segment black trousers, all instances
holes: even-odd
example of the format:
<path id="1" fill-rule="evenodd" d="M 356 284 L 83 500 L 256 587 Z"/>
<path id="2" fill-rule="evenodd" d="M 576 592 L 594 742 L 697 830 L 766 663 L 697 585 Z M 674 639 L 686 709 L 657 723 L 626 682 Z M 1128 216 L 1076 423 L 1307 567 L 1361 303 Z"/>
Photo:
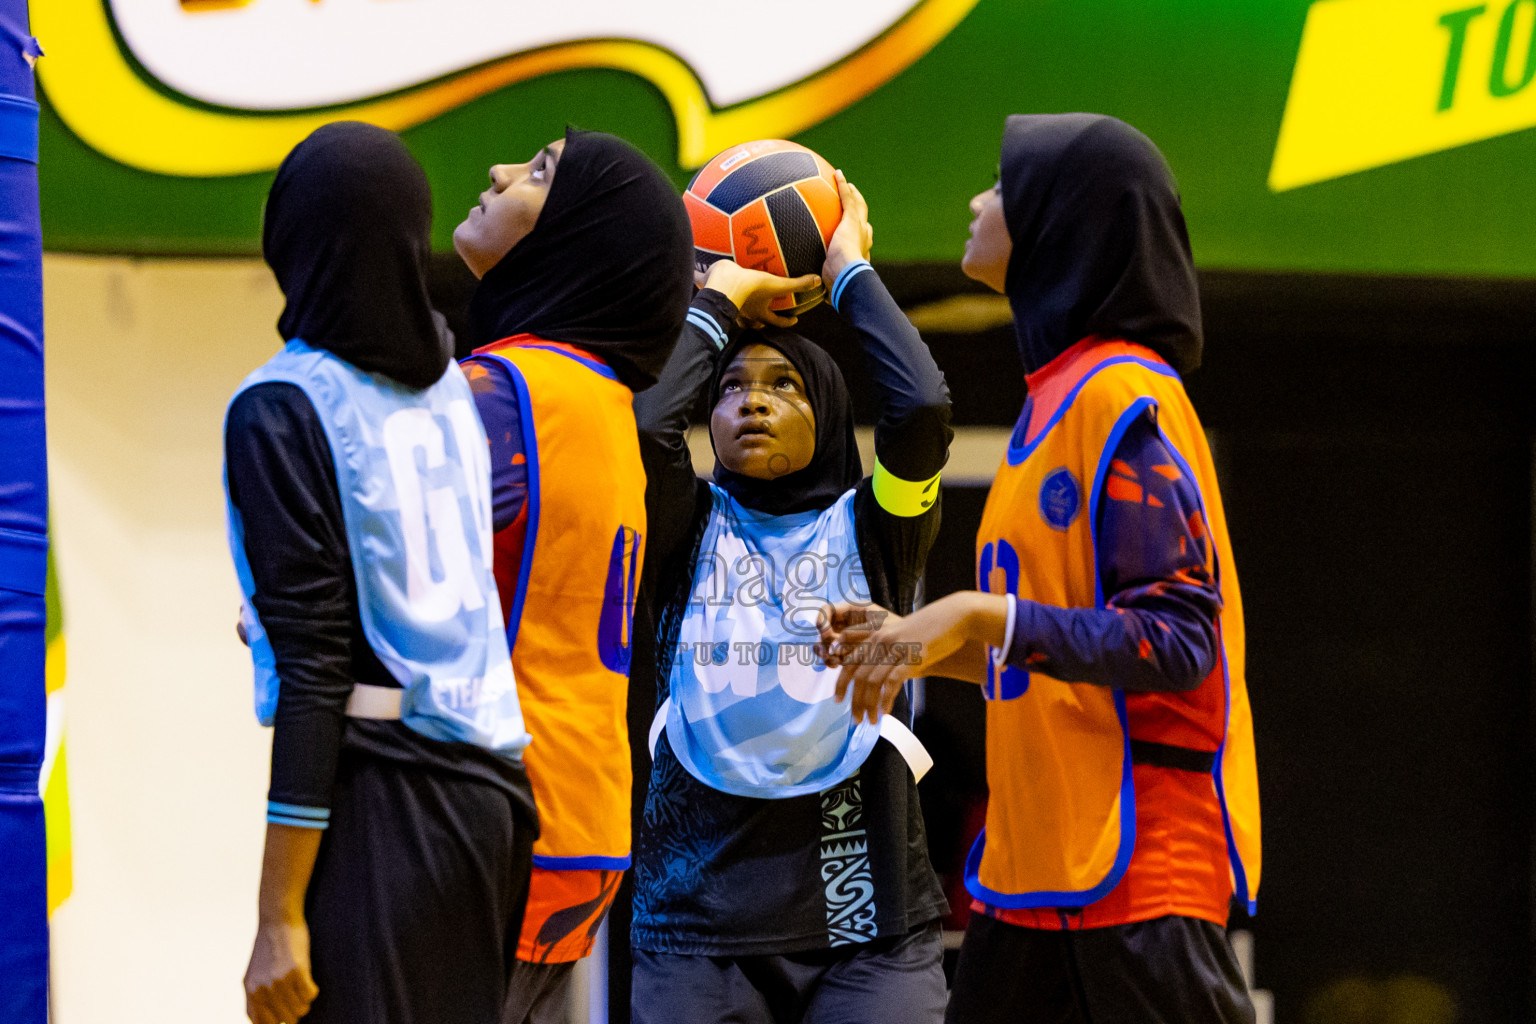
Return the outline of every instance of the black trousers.
<path id="1" fill-rule="evenodd" d="M 338 770 L 330 825 L 322 841 L 306 900 L 313 972 L 319 992 L 304 1024 L 498 1024 L 527 897 L 536 824 L 506 790 L 491 784 L 418 765 L 404 764 L 345 749 Z"/>
<path id="2" fill-rule="evenodd" d="M 696 956 L 635 951 L 630 1013 L 633 1024 L 940 1024 L 945 999 L 941 935 L 936 922 L 904 935 L 863 944 L 797 954 L 742 956 Z"/>
<path id="3" fill-rule="evenodd" d="M 1170 916 L 1124 926 L 1066 931 L 1021 928 L 974 912 L 968 926 L 958 963 L 946 1018 L 947 1024 L 1253 1024 L 1256 1015 L 1224 928 L 1195 918 Z"/>
<path id="4" fill-rule="evenodd" d="M 532 963 L 519 960 L 514 963 L 503 1011 L 502 1024 L 567 1024 L 574 988 L 574 974 L 577 961 L 549 963 Z"/>

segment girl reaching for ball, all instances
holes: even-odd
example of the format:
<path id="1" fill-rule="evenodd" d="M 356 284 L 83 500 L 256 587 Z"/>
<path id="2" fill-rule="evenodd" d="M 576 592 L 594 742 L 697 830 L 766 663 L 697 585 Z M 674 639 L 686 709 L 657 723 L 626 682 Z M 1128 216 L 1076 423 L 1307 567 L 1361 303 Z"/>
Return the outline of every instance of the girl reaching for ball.
<path id="1" fill-rule="evenodd" d="M 847 389 L 839 368 L 820 347 L 787 329 L 796 321 L 769 309 L 772 299 L 817 286 L 813 276 L 788 281 L 722 261 L 712 264 L 660 383 L 635 401 L 647 478 L 648 541 L 637 629 L 654 632 L 656 657 L 635 663 L 638 684 L 653 667 L 662 707 L 652 728 L 654 761 L 636 849 L 632 1020 L 785 1024 L 826 1021 L 938 1022 L 946 999 L 938 922 L 946 903 L 928 859 L 913 767 L 924 755 L 897 720 L 907 710 L 899 700 L 887 725 L 857 721 L 833 695 L 833 676 L 815 656 L 817 610 L 827 601 L 860 601 L 908 611 L 939 522 L 938 479 L 950 439 L 948 387 L 927 349 L 867 261 L 872 234 L 864 200 L 839 172 L 836 179 L 844 213 L 828 245 L 821 275 L 837 311 L 857 330 L 880 407 L 873 478 L 864 480 Z M 707 393 L 716 466 L 711 480 L 695 477 L 685 436 L 688 414 Z"/>

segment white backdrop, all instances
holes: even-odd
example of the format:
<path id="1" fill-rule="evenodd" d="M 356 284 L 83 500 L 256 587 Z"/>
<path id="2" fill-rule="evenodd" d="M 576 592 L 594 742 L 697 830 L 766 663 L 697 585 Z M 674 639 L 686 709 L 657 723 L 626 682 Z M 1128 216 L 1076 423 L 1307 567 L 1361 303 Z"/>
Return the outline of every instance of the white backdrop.
<path id="1" fill-rule="evenodd" d="M 54 917 L 54 995 L 58 1024 L 237 1024 L 244 1019 L 240 982 L 253 931 L 270 736 L 252 717 L 249 661 L 233 630 L 239 595 L 224 539 L 220 431 L 225 403 L 240 379 L 275 350 L 281 299 L 269 272 L 257 261 L 143 261 L 47 256 L 44 269 L 52 523 L 68 653 L 67 728 L 69 782 L 73 816 L 74 894 Z"/>

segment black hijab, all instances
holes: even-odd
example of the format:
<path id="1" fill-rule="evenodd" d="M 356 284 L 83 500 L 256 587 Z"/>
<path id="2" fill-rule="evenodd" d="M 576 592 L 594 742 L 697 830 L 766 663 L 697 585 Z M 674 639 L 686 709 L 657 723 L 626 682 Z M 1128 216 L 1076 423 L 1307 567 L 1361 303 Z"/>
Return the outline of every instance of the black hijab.
<path id="1" fill-rule="evenodd" d="M 692 294 L 693 245 L 688 216 L 672 184 L 646 156 L 626 142 L 609 134 L 569 129 L 550 192 L 531 232 L 514 246 L 483 278 L 469 304 L 477 345 L 524 333 L 578 346 L 606 361 L 630 390 L 641 391 L 654 384 L 680 334 Z"/>
<path id="2" fill-rule="evenodd" d="M 1153 349 L 1181 373 L 1199 367 L 1203 342 L 1198 288 L 1176 182 L 1162 154 L 1148 138 L 1124 122 L 1099 114 L 1009 116 L 1002 143 L 1001 184 L 1004 213 L 1013 248 L 1005 279 L 1020 355 L 1031 373 L 1089 334 L 1133 341 Z"/>
<path id="3" fill-rule="evenodd" d="M 745 507 L 775 516 L 828 508 L 864 477 L 855 437 L 852 401 L 842 374 L 835 361 L 820 347 L 800 335 L 783 329 L 765 328 L 741 333 L 720 355 L 710 392 L 710 410 L 720 402 L 722 376 L 740 349 L 755 343 L 763 343 L 781 352 L 800 371 L 815 418 L 815 448 L 811 461 L 800 470 L 772 480 L 762 480 L 737 474 L 716 463 L 714 481 Z"/>
<path id="4" fill-rule="evenodd" d="M 366 372 L 383 375 L 411 389 L 426 389 L 442 376 L 452 355 L 452 340 L 434 314 L 427 294 L 426 271 L 430 251 L 431 197 L 426 175 L 397 136 L 387 130 L 358 122 L 337 122 L 320 127 L 294 148 L 279 167 L 265 206 L 262 247 L 287 302 L 277 326 L 284 341 L 297 338 L 334 354 Z"/>

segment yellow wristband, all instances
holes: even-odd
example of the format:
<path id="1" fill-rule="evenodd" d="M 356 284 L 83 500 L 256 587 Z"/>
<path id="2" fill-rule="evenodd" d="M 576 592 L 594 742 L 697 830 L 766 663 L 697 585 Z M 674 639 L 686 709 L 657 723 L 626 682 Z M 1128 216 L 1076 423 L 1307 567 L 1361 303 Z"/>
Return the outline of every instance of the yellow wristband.
<path id="1" fill-rule="evenodd" d="M 886 469 L 877 458 L 873 478 L 873 491 L 879 506 L 887 512 L 898 517 L 917 517 L 930 509 L 937 499 L 940 474 L 936 474 L 926 481 L 914 482 L 899 478 Z"/>

